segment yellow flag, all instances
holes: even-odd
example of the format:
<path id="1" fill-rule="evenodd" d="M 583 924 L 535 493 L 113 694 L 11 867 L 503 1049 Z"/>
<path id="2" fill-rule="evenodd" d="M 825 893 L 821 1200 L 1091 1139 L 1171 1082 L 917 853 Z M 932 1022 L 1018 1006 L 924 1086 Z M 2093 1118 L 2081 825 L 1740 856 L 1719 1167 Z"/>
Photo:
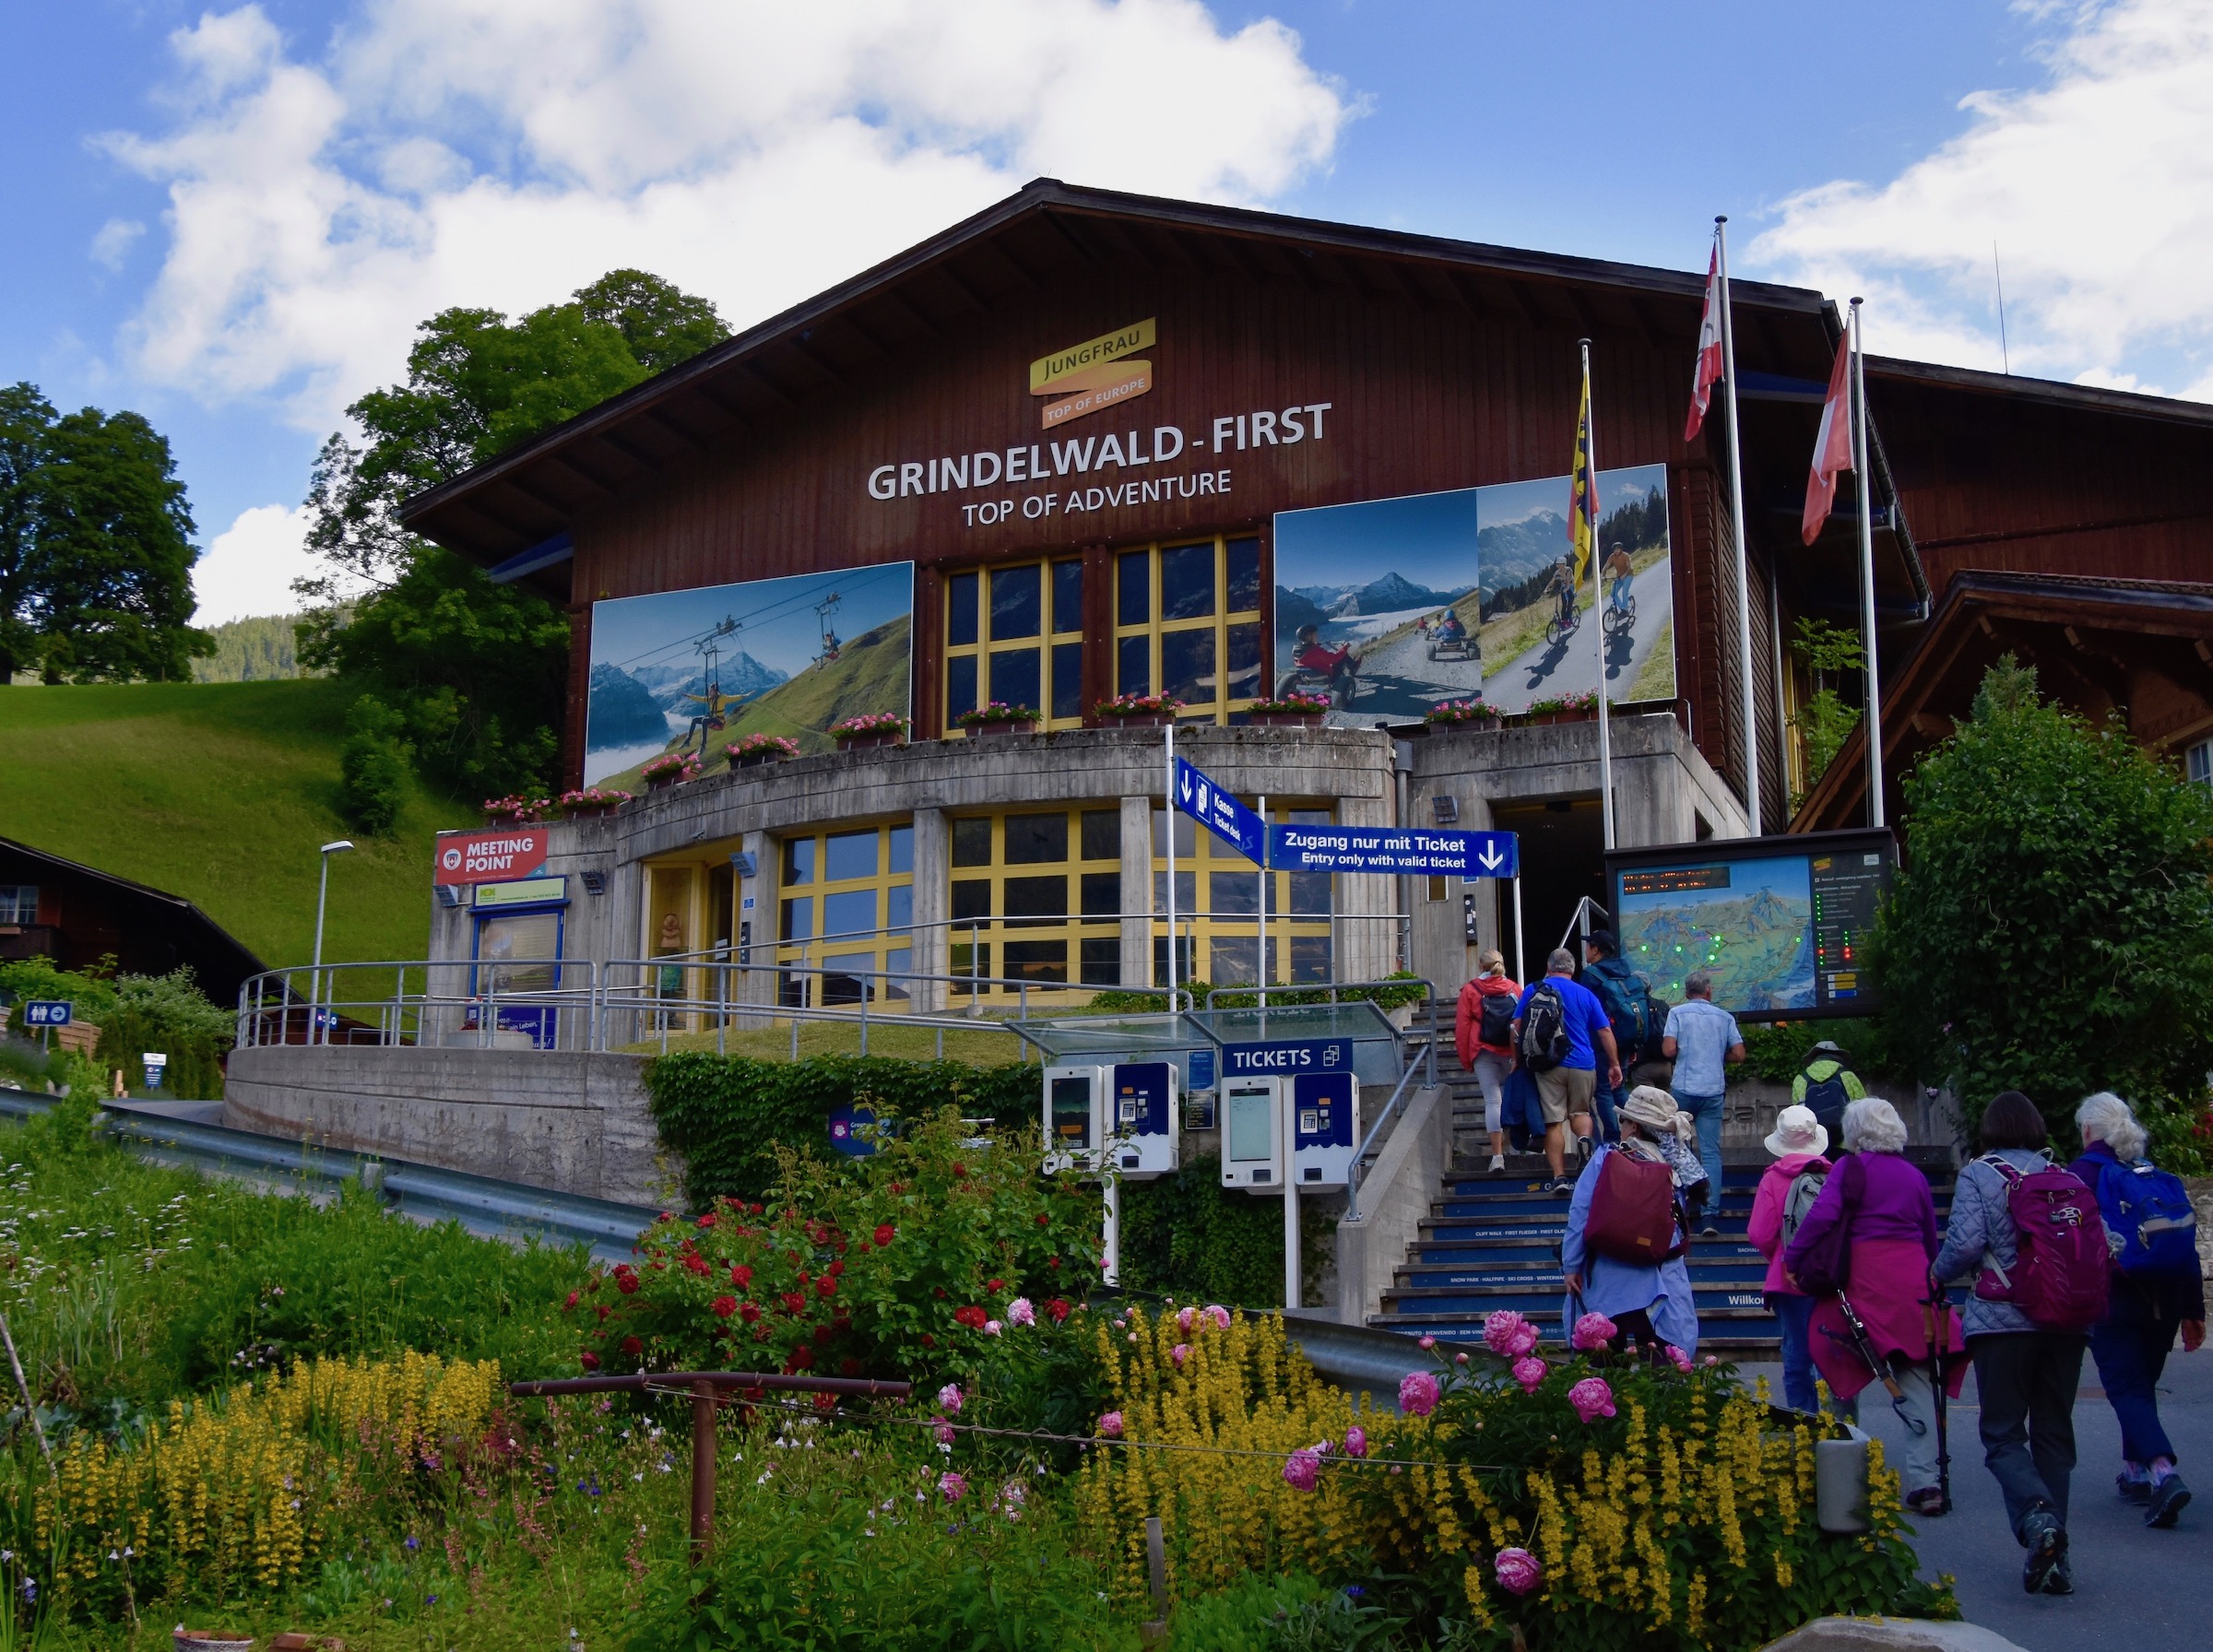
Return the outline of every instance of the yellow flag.
<path id="1" fill-rule="evenodd" d="M 1589 578 L 1597 538 L 1599 513 L 1594 475 L 1592 467 L 1591 387 L 1587 365 L 1583 380 L 1571 475 L 1571 493 L 1568 529 L 1574 552 L 1574 577 L 1579 590 Z"/>

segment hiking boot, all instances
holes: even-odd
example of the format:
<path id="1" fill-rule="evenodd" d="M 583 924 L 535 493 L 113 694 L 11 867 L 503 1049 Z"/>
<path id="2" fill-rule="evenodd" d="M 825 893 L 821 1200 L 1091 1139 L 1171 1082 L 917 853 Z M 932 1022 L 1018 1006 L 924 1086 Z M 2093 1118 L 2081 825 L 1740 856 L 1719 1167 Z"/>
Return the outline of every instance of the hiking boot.
<path id="1" fill-rule="evenodd" d="M 2124 1471 L 2116 1476 L 2116 1488 L 2119 1497 L 2125 1502 L 2137 1504 L 2147 1504 L 2151 1499 L 2153 1485 L 2148 1476 L 2136 1476 Z"/>
<path id="2" fill-rule="evenodd" d="M 1924 1517 L 1937 1517 L 1948 1512 L 1949 1503 L 1939 1486 L 1927 1486 L 1916 1490 L 1904 1498 L 1905 1506 L 1915 1515 Z"/>
<path id="3" fill-rule="evenodd" d="M 1500 1176 L 1506 1174 L 1506 1162 L 1503 1155 L 1494 1154 L 1489 1159 L 1487 1174 L 1493 1176 Z"/>
<path id="4" fill-rule="evenodd" d="M 2023 1590 L 2031 1595 L 2042 1593 L 2055 1570 L 2064 1566 L 2066 1556 L 2068 1535 L 2055 1514 L 2048 1508 L 2038 1508 L 2024 1517 L 2019 1539 L 2028 1552 L 2023 1573 Z"/>
<path id="5" fill-rule="evenodd" d="M 2065 1597 L 2073 1595 L 2075 1590 L 2069 1561 L 2063 1555 L 2052 1568 L 2045 1579 L 2041 1592 L 2046 1595 Z"/>
<path id="6" fill-rule="evenodd" d="M 2146 1527 L 2158 1529 L 2172 1528 L 2184 1507 L 2190 1503 L 2192 1494 L 2178 1473 L 2172 1472 L 2150 1488 L 2145 1518 Z"/>

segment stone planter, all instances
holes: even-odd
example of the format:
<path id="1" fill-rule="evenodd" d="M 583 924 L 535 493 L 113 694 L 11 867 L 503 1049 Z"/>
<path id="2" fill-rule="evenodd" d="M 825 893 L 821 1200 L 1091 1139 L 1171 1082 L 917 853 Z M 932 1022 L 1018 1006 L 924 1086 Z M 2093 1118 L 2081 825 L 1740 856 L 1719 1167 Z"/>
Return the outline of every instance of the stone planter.
<path id="1" fill-rule="evenodd" d="M 778 751 L 766 751 L 743 754 L 728 754 L 728 765 L 731 770 L 749 769 L 787 760 L 787 754 Z"/>
<path id="2" fill-rule="evenodd" d="M 887 747 L 895 747 L 906 744 L 906 734 L 898 730 L 880 730 L 852 735 L 840 735 L 836 737 L 836 748 L 840 752 Z"/>
<path id="3" fill-rule="evenodd" d="M 1035 724 L 1029 720 L 996 720 L 964 725 L 965 731 L 972 738 L 993 738 L 1035 731 Z"/>
<path id="4" fill-rule="evenodd" d="M 487 828 L 520 827 L 537 823 L 526 817 L 500 814 L 486 814 L 484 823 Z"/>
<path id="5" fill-rule="evenodd" d="M 1572 711 L 1555 711 L 1531 714 L 1532 726 L 1548 726 L 1595 721 L 1598 714 L 1593 708 L 1589 710 Z"/>
<path id="6" fill-rule="evenodd" d="M 252 1652 L 254 1643 L 252 1638 L 214 1631 L 188 1631 L 180 1628 L 172 1633 L 172 1646 L 175 1652 Z"/>
<path id="7" fill-rule="evenodd" d="M 652 776 L 645 779 L 645 784 L 649 793 L 656 793 L 671 788 L 680 783 L 682 778 L 681 773 L 669 773 Z"/>

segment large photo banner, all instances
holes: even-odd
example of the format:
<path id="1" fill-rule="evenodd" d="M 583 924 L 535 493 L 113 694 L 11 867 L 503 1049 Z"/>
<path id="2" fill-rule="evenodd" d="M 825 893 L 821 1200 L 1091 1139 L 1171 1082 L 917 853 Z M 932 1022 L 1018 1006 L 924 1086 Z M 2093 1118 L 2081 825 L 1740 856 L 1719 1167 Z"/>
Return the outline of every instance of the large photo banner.
<path id="1" fill-rule="evenodd" d="M 1421 720 L 1438 702 L 1479 698 L 1502 714 L 1598 690 L 1600 665 L 1592 628 L 1602 633 L 1608 702 L 1670 701 L 1675 696 L 1669 525 L 1664 466 L 1655 465 L 1599 472 L 1602 597 L 1594 603 L 1589 571 L 1575 581 L 1568 529 L 1568 478 L 1556 478 L 1281 513 L 1274 517 L 1274 690 L 1326 694 L 1332 726 L 1368 726 Z"/>
<path id="2" fill-rule="evenodd" d="M 585 783 L 637 791 L 640 765 L 665 753 L 690 749 L 712 763 L 741 735 L 757 732 L 789 737 L 805 751 L 831 750 L 830 725 L 867 712 L 911 715 L 913 562 L 899 562 L 595 602 L 593 606 Z"/>

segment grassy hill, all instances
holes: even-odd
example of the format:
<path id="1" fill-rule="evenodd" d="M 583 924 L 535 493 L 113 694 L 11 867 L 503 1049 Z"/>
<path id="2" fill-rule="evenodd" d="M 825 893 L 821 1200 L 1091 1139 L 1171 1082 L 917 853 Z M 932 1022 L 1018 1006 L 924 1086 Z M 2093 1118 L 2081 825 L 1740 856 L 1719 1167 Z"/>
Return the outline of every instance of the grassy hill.
<path id="1" fill-rule="evenodd" d="M 0 834 L 191 899 L 271 965 L 303 962 L 312 956 L 319 844 L 353 835 L 360 848 L 332 864 L 325 957 L 342 960 L 420 958 L 428 942 L 432 832 L 478 821 L 475 811 L 413 784 L 394 835 L 374 841 L 349 832 L 335 808 L 345 713 L 353 691 L 327 679 L 228 683 L 0 687 Z"/>

